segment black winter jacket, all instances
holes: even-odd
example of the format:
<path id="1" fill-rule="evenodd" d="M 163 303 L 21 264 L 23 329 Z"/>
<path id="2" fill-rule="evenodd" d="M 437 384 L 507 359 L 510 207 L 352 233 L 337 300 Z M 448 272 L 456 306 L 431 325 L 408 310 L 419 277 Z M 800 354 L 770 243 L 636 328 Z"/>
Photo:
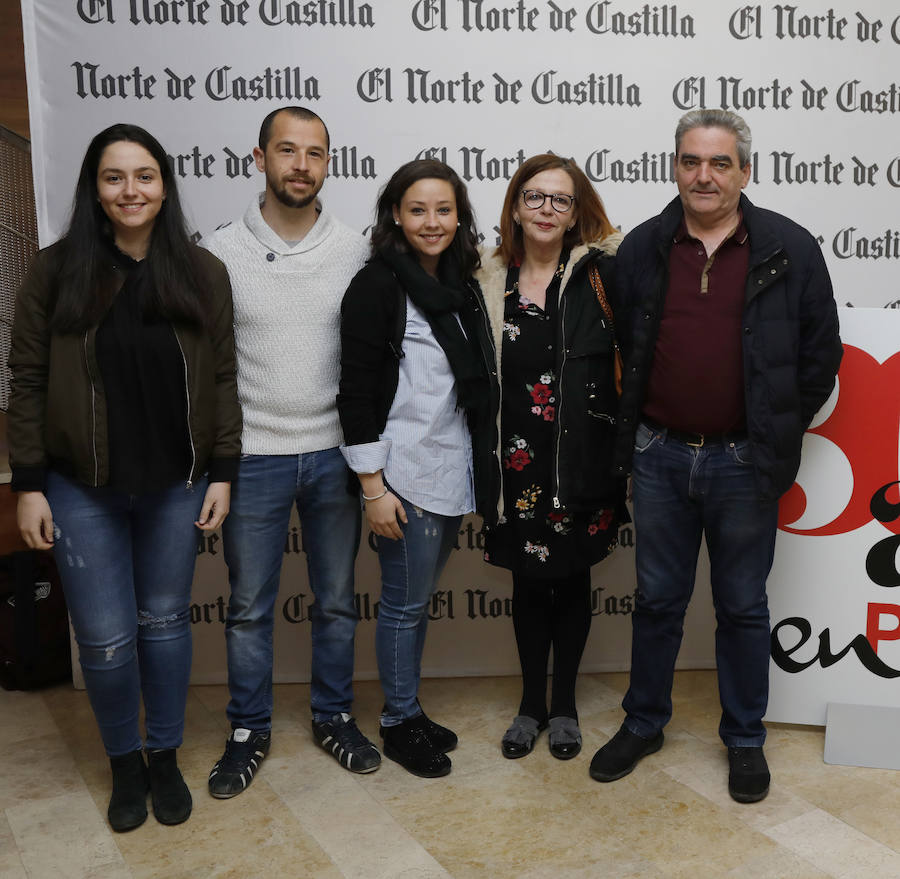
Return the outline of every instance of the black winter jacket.
<path id="1" fill-rule="evenodd" d="M 813 417 L 831 393 L 842 354 L 837 315 L 830 278 L 819 245 L 809 232 L 782 215 L 756 207 L 742 194 L 739 205 L 751 244 L 743 316 L 743 356 L 746 421 L 760 498 L 776 499 L 792 485 L 799 467 L 802 436 Z M 616 319 L 626 364 L 616 454 L 616 469 L 621 478 L 630 474 L 636 427 L 640 420 L 668 283 L 668 267 L 673 238 L 684 216 L 680 198 L 675 198 L 661 214 L 643 223 L 627 235 L 617 255 Z"/>
<path id="2" fill-rule="evenodd" d="M 593 511 L 608 507 L 622 508 L 622 493 L 612 467 L 618 405 L 614 373 L 615 339 L 589 280 L 589 265 L 596 263 L 610 302 L 614 281 L 614 256 L 622 235 L 614 233 L 601 241 L 573 248 L 561 282 L 558 318 L 557 365 L 559 388 L 555 425 L 555 458 L 553 483 L 551 487 L 554 508 L 577 512 Z M 498 375 L 502 369 L 501 361 L 505 288 L 507 268 L 496 256 L 483 257 L 484 266 L 475 275 L 482 288 L 494 337 Z M 502 492 L 498 486 L 496 501 L 499 514 L 503 512 Z"/>
<path id="3" fill-rule="evenodd" d="M 341 308 L 341 371 L 337 404 L 346 446 L 378 441 L 385 427 L 398 384 L 400 351 L 397 343 L 402 341 L 402 325 L 398 331 L 401 303 L 405 306 L 405 295 L 395 274 L 385 261 L 375 255 L 354 277 L 344 297 Z M 493 520 L 491 503 L 499 486 L 499 464 L 494 451 L 498 441 L 496 437 L 496 414 L 499 403 L 499 391 L 494 363 L 493 344 L 480 290 L 475 282 L 469 282 L 468 304 L 477 319 L 473 323 L 480 328 L 477 341 L 489 379 L 490 405 L 481 408 L 484 414 L 480 423 L 476 423 L 470 412 L 469 427 L 472 437 L 476 509 L 490 524 Z"/>

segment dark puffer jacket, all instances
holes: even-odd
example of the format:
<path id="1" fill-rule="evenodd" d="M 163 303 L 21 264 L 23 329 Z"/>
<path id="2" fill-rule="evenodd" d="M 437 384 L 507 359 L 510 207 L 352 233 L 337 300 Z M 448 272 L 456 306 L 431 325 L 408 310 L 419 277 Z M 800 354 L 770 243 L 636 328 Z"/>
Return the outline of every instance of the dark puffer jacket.
<path id="1" fill-rule="evenodd" d="M 799 467 L 802 436 L 813 417 L 831 393 L 842 354 L 837 315 L 830 278 L 819 245 L 809 232 L 782 215 L 756 207 L 742 194 L 739 205 L 751 244 L 743 317 L 743 355 L 746 420 L 760 497 L 775 500 L 793 484 Z M 675 234 L 684 214 L 678 197 L 659 215 L 638 226 L 625 239 L 617 254 L 616 320 L 626 363 L 616 453 L 616 471 L 623 478 L 630 474 L 636 427 L 640 420 L 668 283 L 669 256 Z"/>

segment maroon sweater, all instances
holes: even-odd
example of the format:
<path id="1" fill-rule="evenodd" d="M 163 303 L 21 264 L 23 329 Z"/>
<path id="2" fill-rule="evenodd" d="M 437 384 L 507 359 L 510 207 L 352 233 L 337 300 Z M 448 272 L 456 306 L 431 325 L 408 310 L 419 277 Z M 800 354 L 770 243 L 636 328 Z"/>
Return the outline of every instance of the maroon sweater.
<path id="1" fill-rule="evenodd" d="M 749 261 L 748 235 L 741 218 L 735 231 L 708 257 L 702 242 L 690 236 L 683 221 L 676 234 L 669 261 L 669 279 L 643 414 L 656 423 L 675 430 L 709 434 L 745 430 L 745 410 L 741 332 L 745 285 Z"/>

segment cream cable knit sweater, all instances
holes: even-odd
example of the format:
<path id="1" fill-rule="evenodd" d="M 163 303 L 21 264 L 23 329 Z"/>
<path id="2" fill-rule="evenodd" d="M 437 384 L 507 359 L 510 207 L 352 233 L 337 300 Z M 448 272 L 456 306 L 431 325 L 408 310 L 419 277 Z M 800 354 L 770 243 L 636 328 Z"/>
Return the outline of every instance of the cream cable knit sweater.
<path id="1" fill-rule="evenodd" d="M 252 201 L 242 219 L 213 232 L 200 243 L 226 264 L 233 289 L 238 395 L 243 411 L 242 453 L 251 454 L 296 454 L 336 447 L 343 441 L 335 401 L 338 388 L 340 344 L 339 331 L 340 303 L 350 282 L 370 252 L 366 240 L 322 208 L 316 223 L 303 240 L 291 249 L 263 220 L 260 210 L 262 195 Z"/>

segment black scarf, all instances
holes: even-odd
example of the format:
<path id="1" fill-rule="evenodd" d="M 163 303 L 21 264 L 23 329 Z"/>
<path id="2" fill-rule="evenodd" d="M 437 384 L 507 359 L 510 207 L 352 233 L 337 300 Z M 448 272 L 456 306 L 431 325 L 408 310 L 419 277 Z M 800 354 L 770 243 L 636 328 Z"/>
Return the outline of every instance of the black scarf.
<path id="1" fill-rule="evenodd" d="M 436 340 L 446 355 L 456 382 L 458 405 L 470 413 L 486 400 L 488 388 L 483 358 L 479 349 L 474 321 L 478 317 L 468 305 L 468 295 L 459 270 L 451 260 L 441 260 L 440 280 L 428 274 L 411 255 L 386 249 L 379 254 L 394 272 L 401 286 L 415 306 L 426 316 Z M 456 317 L 457 312 L 465 328 L 465 333 Z"/>

